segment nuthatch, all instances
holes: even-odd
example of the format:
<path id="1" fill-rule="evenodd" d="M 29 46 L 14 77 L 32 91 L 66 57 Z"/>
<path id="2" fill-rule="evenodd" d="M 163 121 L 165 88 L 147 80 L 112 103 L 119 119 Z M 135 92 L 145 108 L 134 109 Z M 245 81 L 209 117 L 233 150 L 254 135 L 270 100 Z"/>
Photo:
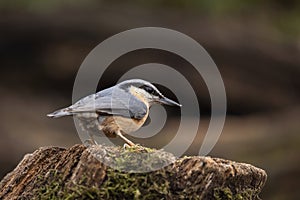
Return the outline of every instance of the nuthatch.
<path id="1" fill-rule="evenodd" d="M 61 109 L 47 115 L 49 117 L 55 118 L 69 115 L 82 116 L 96 113 L 98 124 L 98 129 L 102 131 L 106 136 L 111 137 L 118 136 L 131 146 L 135 144 L 123 135 L 138 130 L 145 122 L 149 114 L 149 108 L 154 104 L 161 104 L 175 106 L 182 106 L 174 101 L 167 98 L 152 84 L 146 81 L 139 79 L 133 79 L 124 81 L 114 86 L 101 91 L 95 94 L 90 95 L 81 99 L 74 104 L 66 108 Z"/>

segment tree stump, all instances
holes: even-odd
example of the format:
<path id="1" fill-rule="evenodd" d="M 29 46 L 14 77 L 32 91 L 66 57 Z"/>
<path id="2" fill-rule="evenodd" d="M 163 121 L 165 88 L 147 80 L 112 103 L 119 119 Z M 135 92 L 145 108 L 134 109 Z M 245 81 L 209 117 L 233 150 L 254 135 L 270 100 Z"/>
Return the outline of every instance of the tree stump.
<path id="1" fill-rule="evenodd" d="M 267 176 L 264 170 L 260 169 L 248 164 L 240 163 L 217 158 L 195 156 L 176 159 L 172 154 L 159 150 L 150 149 L 139 146 L 138 148 L 134 147 L 125 148 L 121 147 L 110 147 L 98 145 L 87 147 L 80 145 L 76 145 L 68 149 L 56 147 L 44 147 L 37 150 L 34 153 L 25 155 L 23 159 L 15 169 L 10 173 L 6 175 L 0 183 L 0 199 L 114 199 L 259 199 L 258 196 L 266 181 Z M 120 169 L 112 168 L 99 161 L 94 155 L 95 151 L 104 158 L 109 153 L 115 155 L 116 160 L 125 159 L 120 163 L 128 165 L 128 161 L 133 162 L 131 157 L 127 159 L 128 152 L 134 152 L 136 153 L 152 151 L 161 160 L 173 161 L 172 163 L 158 170 L 141 173 L 134 173 Z M 143 158 L 142 162 L 145 163 L 148 158 Z"/>

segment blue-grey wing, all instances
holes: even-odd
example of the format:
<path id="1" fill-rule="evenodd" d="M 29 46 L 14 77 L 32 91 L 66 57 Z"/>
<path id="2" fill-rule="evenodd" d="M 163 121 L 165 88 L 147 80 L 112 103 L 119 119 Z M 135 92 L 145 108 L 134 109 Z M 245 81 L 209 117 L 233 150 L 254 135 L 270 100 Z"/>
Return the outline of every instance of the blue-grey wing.
<path id="1" fill-rule="evenodd" d="M 95 112 L 100 114 L 115 115 L 122 116 L 130 118 L 140 119 L 144 117 L 147 113 L 147 108 L 146 104 L 134 96 L 127 92 L 121 89 L 114 87 L 110 88 L 88 96 L 80 100 L 73 105 L 69 107 L 71 113 L 76 114 L 74 113 Z"/>

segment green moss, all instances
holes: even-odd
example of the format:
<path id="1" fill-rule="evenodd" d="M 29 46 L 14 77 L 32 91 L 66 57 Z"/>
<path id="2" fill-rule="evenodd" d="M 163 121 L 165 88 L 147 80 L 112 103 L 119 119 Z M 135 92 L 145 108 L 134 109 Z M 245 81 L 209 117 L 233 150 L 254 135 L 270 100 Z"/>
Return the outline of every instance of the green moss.
<path id="1" fill-rule="evenodd" d="M 170 196 L 170 188 L 169 184 L 168 179 L 169 174 L 164 169 L 157 171 L 155 171 L 156 168 L 167 165 L 170 160 L 170 154 L 164 154 L 160 151 L 136 145 L 132 147 L 127 147 L 124 149 L 120 149 L 120 151 L 112 151 L 114 159 L 112 161 L 116 167 L 116 169 L 108 169 L 106 179 L 100 192 L 103 198 L 108 199 L 159 199 L 164 198 Z M 152 171 L 152 173 L 127 173 L 133 171 Z"/>
<path id="2" fill-rule="evenodd" d="M 172 154 L 165 152 L 161 150 L 157 150 L 140 146 L 141 145 L 136 145 L 132 147 L 120 148 L 116 150 L 115 148 L 110 149 L 106 149 L 106 154 L 101 156 L 107 158 L 106 165 L 110 166 L 119 171 L 130 172 L 134 172 L 141 173 L 155 171 L 164 167 L 174 162 L 175 162 L 176 158 Z"/>
<path id="3" fill-rule="evenodd" d="M 218 200 L 252 200 L 259 199 L 258 195 L 258 191 L 253 189 L 248 189 L 240 191 L 233 192 L 230 188 L 226 187 L 224 188 L 218 188 L 214 189 L 214 194 L 213 194 L 215 199 Z"/>
<path id="4" fill-rule="evenodd" d="M 43 182 L 41 187 L 35 191 L 35 199 L 48 200 L 65 199 L 70 200 L 81 199 L 79 200 L 88 199 L 161 199 L 167 197 L 171 195 L 170 190 L 169 183 L 167 180 L 167 174 L 163 171 L 155 173 L 147 174 L 139 174 L 133 173 L 131 174 L 125 173 L 111 169 L 107 170 L 107 177 L 101 188 L 91 187 L 86 186 L 81 184 L 86 181 L 82 180 L 79 184 L 72 184 L 72 186 L 66 187 L 64 182 L 62 178 L 62 174 L 55 170 L 50 171 L 51 175 L 49 176 L 50 180 Z"/>
<path id="5" fill-rule="evenodd" d="M 115 149 L 110 153 L 115 153 L 112 162 L 116 162 L 117 169 L 108 168 L 107 173 L 104 181 L 100 188 L 84 186 L 85 180 L 87 177 L 83 178 L 78 184 L 71 183 L 73 184 L 66 186 L 62 174 L 56 170 L 50 170 L 47 175 L 46 182 L 43 177 L 39 177 L 41 187 L 35 191 L 36 199 L 66 199 L 71 200 L 76 199 L 162 199 L 171 196 L 170 187 L 168 179 L 169 174 L 163 169 L 149 173 L 129 173 L 128 170 L 133 167 L 139 166 L 144 170 L 146 166 L 150 171 L 157 166 L 154 165 L 164 165 L 165 159 L 159 151 L 139 146 L 125 148 L 124 149 L 120 148 L 117 152 Z"/>
<path id="6" fill-rule="evenodd" d="M 127 147 L 123 148 L 125 153 L 126 152 L 130 152 L 141 153 L 151 153 L 157 151 L 156 149 L 148 148 L 149 147 L 144 147 L 138 144 L 137 145 L 131 146 L 125 146 Z"/>
<path id="7" fill-rule="evenodd" d="M 107 178 L 102 187 L 100 192 L 101 192 L 103 198 L 108 199 L 159 199 L 167 197 L 171 195 L 170 190 L 169 183 L 167 179 L 167 175 L 165 171 L 158 172 L 149 174 L 150 173 L 130 173 L 122 172 L 110 169 L 109 169 L 107 174 Z"/>
<path id="8" fill-rule="evenodd" d="M 53 169 L 48 172 L 47 179 L 47 181 L 43 180 L 42 176 L 38 177 L 38 184 L 42 186 L 34 191 L 34 195 L 33 199 L 46 200 L 73 200 L 77 199 L 81 200 L 92 199 L 97 199 L 101 198 L 101 194 L 99 189 L 95 187 L 88 187 L 80 184 L 84 181 L 84 179 L 78 184 L 73 184 L 72 187 L 66 187 L 63 178 L 62 174 L 58 171 Z"/>

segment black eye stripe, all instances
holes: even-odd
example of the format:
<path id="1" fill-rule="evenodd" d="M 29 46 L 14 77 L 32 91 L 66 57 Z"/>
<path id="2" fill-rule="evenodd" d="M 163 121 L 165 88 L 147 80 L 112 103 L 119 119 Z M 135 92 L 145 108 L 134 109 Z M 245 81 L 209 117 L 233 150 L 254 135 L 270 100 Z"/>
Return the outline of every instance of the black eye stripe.
<path id="1" fill-rule="evenodd" d="M 145 89 L 147 92 L 152 94 L 154 92 L 153 88 L 149 87 L 145 87 Z"/>
<path id="2" fill-rule="evenodd" d="M 140 87 L 150 94 L 157 95 L 159 94 L 151 87 L 144 85 L 145 86 Z"/>

